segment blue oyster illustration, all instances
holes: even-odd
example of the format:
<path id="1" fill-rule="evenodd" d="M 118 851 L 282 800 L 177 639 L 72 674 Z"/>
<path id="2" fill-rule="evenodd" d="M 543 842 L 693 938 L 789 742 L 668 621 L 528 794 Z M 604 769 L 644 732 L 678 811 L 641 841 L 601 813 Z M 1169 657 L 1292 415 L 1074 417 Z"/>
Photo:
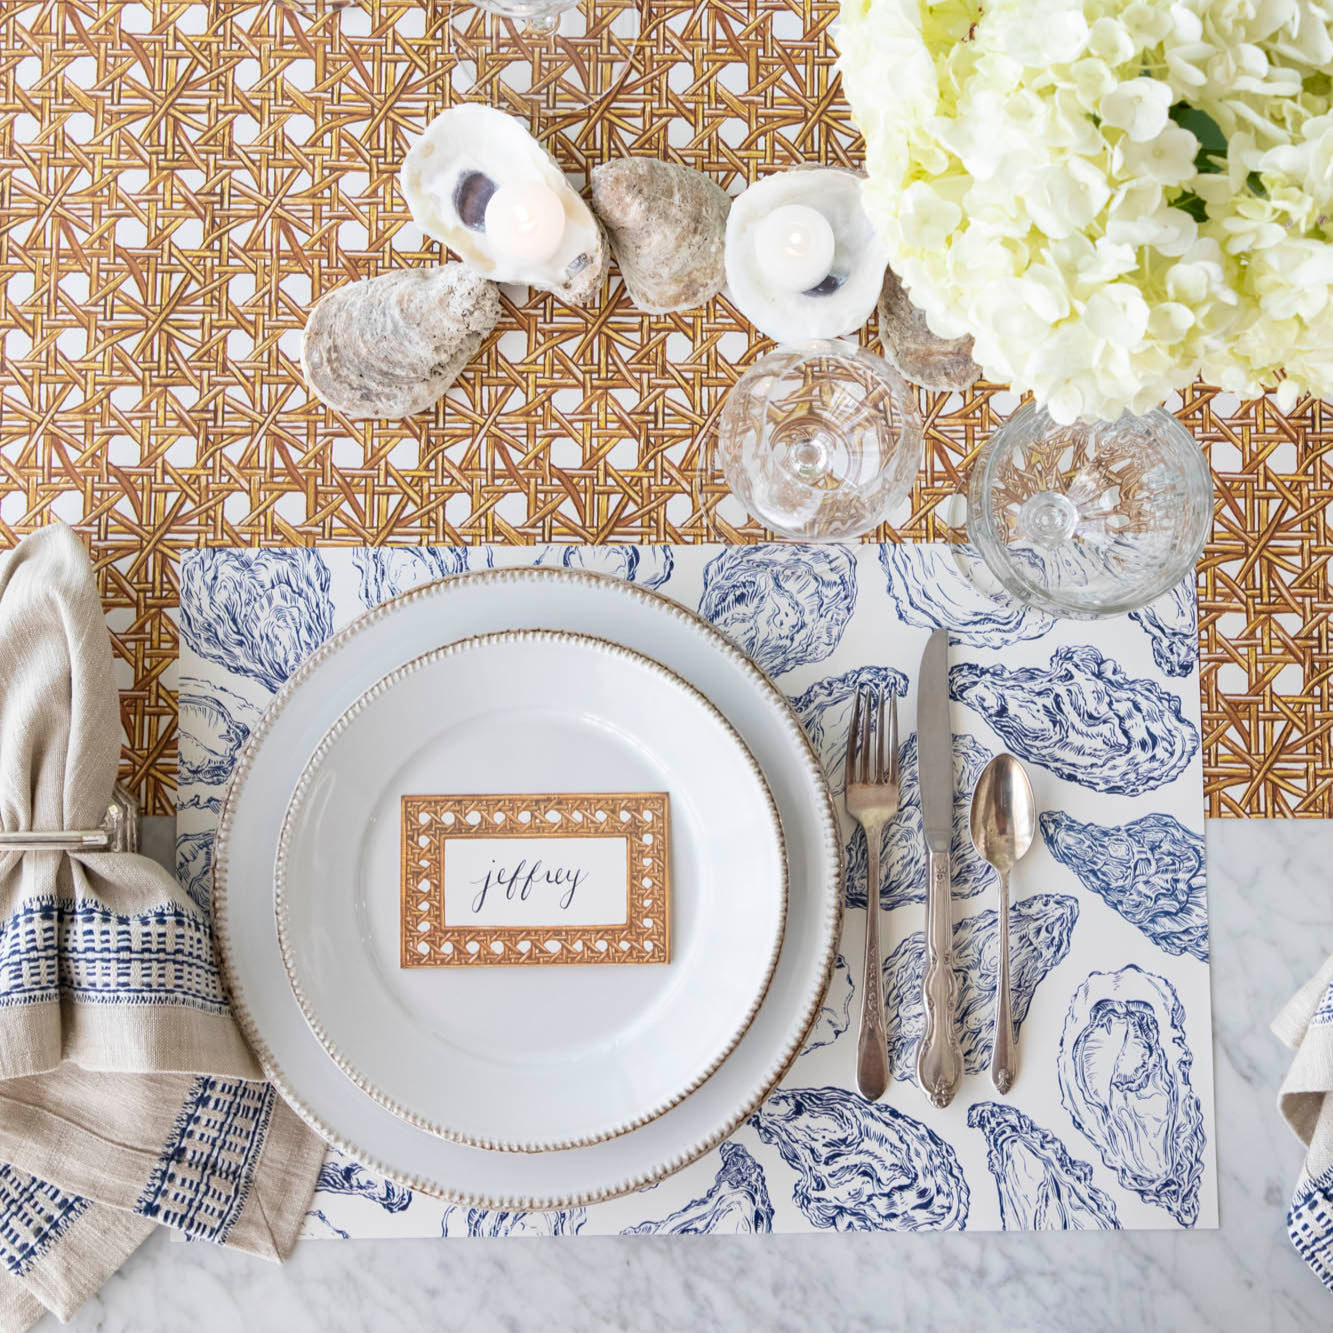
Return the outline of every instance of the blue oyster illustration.
<path id="1" fill-rule="evenodd" d="M 1180 699 L 1149 679 L 1130 679 L 1121 666 L 1090 645 L 1057 648 L 1047 669 L 961 663 L 950 668 L 950 695 L 980 713 L 1017 756 L 1045 767 L 1066 780 L 1101 792 L 1135 796 L 1162 786 L 1179 776 L 1201 745 L 1198 729 L 1182 715 Z"/>
<path id="2" fill-rule="evenodd" d="M 309 1221 L 321 1223 L 327 1230 L 329 1234 L 340 1239 L 351 1239 L 351 1234 L 346 1229 L 336 1226 L 322 1209 L 312 1208 L 306 1212 L 306 1217 Z"/>
<path id="3" fill-rule="evenodd" d="M 472 555 L 466 547 L 391 547 L 363 547 L 353 553 L 353 562 L 360 575 L 359 595 L 363 606 L 370 608 L 412 589 L 467 570 L 472 562 Z"/>
<path id="4" fill-rule="evenodd" d="M 668 581 L 674 571 L 674 558 L 670 546 L 614 544 L 589 546 L 572 544 L 551 544 L 543 548 L 533 561 L 534 566 L 554 565 L 603 573 L 634 582 L 651 589 L 657 589 Z"/>
<path id="5" fill-rule="evenodd" d="M 757 1161 L 742 1145 L 728 1141 L 720 1147 L 721 1163 L 713 1184 L 706 1192 L 660 1220 L 647 1221 L 623 1230 L 622 1234 L 754 1234 L 771 1232 L 773 1212 L 762 1169 Z"/>
<path id="6" fill-rule="evenodd" d="M 226 783 L 241 749 L 262 714 L 257 707 L 241 695 L 223 686 L 189 677 L 182 677 L 178 694 L 179 719 L 178 776 L 181 784 L 221 785 Z"/>
<path id="7" fill-rule="evenodd" d="M 1164 978 L 1130 964 L 1116 972 L 1091 974 L 1071 999 L 1060 1042 L 1057 1071 L 1062 1101 L 1079 1131 L 1089 1140 L 1121 1185 L 1169 1212 L 1182 1226 L 1192 1225 L 1197 1216 L 1206 1138 L 1201 1105 L 1190 1084 L 1192 1056 L 1184 1033 L 1185 1014 L 1175 988 Z"/>
<path id="8" fill-rule="evenodd" d="M 1165 674 L 1175 677 L 1188 676 L 1196 666 L 1198 655 L 1196 590 L 1192 575 L 1167 594 L 1145 607 L 1129 613 L 1131 619 L 1137 622 L 1150 637 L 1153 657 L 1157 665 Z"/>
<path id="9" fill-rule="evenodd" d="M 177 879 L 191 900 L 204 911 L 208 911 L 211 899 L 211 885 L 214 835 L 211 830 L 203 832 L 178 833 L 175 851 L 175 870 Z"/>
<path id="10" fill-rule="evenodd" d="M 872 1103 L 841 1087 L 780 1088 L 756 1112 L 751 1121 L 762 1142 L 777 1148 L 785 1162 L 799 1175 L 793 1190 L 794 1202 L 814 1227 L 842 1231 L 929 1231 L 965 1229 L 970 1194 L 953 1148 L 922 1123 L 883 1103 Z"/>
<path id="11" fill-rule="evenodd" d="M 188 554 L 181 561 L 180 624 L 184 640 L 197 655 L 257 681 L 275 693 L 299 664 L 333 632 L 333 616 L 329 571 L 321 555 L 311 550 L 299 548 L 281 551 L 205 550 Z"/>
<path id="12" fill-rule="evenodd" d="M 1113 1199 L 1092 1184 L 1092 1165 L 1074 1159 L 1060 1139 L 1011 1105 L 995 1102 L 976 1103 L 968 1110 L 968 1126 L 981 1131 L 987 1143 L 987 1165 L 996 1182 L 1003 1230 L 1079 1230 L 1120 1229 Z"/>
<path id="13" fill-rule="evenodd" d="M 954 1019 L 967 1073 L 979 1073 L 989 1066 L 993 1040 L 994 1001 L 998 979 L 998 915 L 993 908 L 957 921 L 953 931 L 957 1004 Z M 1010 915 L 1011 947 L 1011 1008 L 1016 1033 L 1022 1026 L 1039 982 L 1066 957 L 1078 915 L 1078 900 L 1066 895 L 1036 894 L 1013 904 Z M 895 1080 L 914 1080 L 917 1052 L 924 1025 L 922 986 L 924 959 L 924 932 L 918 931 L 900 941 L 885 961 L 883 975 L 889 1053 Z"/>
<path id="14" fill-rule="evenodd" d="M 1061 811 L 1046 811 L 1040 817 L 1041 833 L 1051 854 L 1072 871 L 1086 887 L 1166 953 L 1178 956 L 1188 952 L 1205 963 L 1209 957 L 1204 838 L 1165 813 L 1148 814 L 1126 824 L 1108 827 L 1081 822 Z"/>
<path id="15" fill-rule="evenodd" d="M 909 680 L 903 672 L 885 666 L 863 666 L 816 682 L 790 702 L 820 759 L 835 795 L 845 789 L 845 764 L 848 732 L 857 691 L 883 692 L 887 701 L 890 695 L 905 696 Z"/>
<path id="16" fill-rule="evenodd" d="M 963 566 L 985 568 L 979 553 L 971 546 L 939 547 L 892 543 L 879 547 L 879 562 L 887 579 L 887 589 L 902 623 L 932 629 L 946 626 L 957 641 L 977 647 L 998 648 L 1020 641 L 1038 638 L 1054 627 L 1055 619 L 1047 613 L 1025 605 L 1005 594 L 992 598 L 969 578 Z"/>
<path id="17" fill-rule="evenodd" d="M 836 959 L 834 973 L 830 986 L 801 1053 L 803 1055 L 833 1043 L 850 1026 L 852 1001 L 855 990 L 855 984 L 845 958 L 840 953 Z"/>
<path id="18" fill-rule="evenodd" d="M 889 910 L 908 903 L 925 902 L 926 868 L 922 811 L 920 803 L 917 735 L 911 735 L 900 751 L 900 799 L 897 813 L 885 828 L 882 856 L 881 910 Z M 976 850 L 970 834 L 970 799 L 978 778 L 991 756 L 976 740 L 965 734 L 953 735 L 954 799 L 951 851 L 953 897 L 959 900 L 975 896 L 993 881 L 993 872 Z M 853 831 L 847 846 L 845 884 L 846 900 L 849 905 L 865 907 L 867 900 L 866 883 L 868 859 L 864 834 L 858 825 Z"/>
<path id="19" fill-rule="evenodd" d="M 320 1170 L 316 1187 L 316 1193 L 354 1195 L 369 1200 L 391 1214 L 402 1212 L 411 1204 L 413 1196 L 412 1190 L 374 1175 L 336 1150 L 331 1150 Z"/>
<path id="20" fill-rule="evenodd" d="M 576 1234 L 581 1231 L 587 1220 L 586 1208 L 578 1207 L 572 1209 L 543 1212 L 511 1211 L 492 1211 L 476 1208 L 466 1209 L 466 1233 L 469 1237 L 536 1236 L 559 1236 Z M 441 1235 L 450 1236 L 453 1217 L 463 1211 L 460 1207 L 448 1206 L 442 1214 Z"/>
<path id="21" fill-rule="evenodd" d="M 856 605 L 856 560 L 851 551 L 838 545 L 727 547 L 706 565 L 699 612 L 725 633 L 767 672 L 773 676 L 829 657 L 839 642 Z"/>

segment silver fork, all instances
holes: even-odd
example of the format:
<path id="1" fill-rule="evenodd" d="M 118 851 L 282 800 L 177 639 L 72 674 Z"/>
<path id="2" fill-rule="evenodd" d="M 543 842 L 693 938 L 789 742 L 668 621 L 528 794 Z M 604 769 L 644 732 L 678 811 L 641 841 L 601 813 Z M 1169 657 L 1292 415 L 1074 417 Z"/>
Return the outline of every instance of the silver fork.
<path id="1" fill-rule="evenodd" d="M 858 1040 L 857 1085 L 862 1096 L 874 1102 L 887 1088 L 889 1074 L 879 935 L 879 910 L 881 844 L 884 825 L 897 812 L 899 801 L 899 771 L 897 697 L 891 695 L 885 724 L 885 696 L 881 687 L 877 696 L 858 688 L 849 731 L 845 773 L 845 803 L 848 814 L 858 822 L 864 832 L 868 854 L 867 917 L 861 1011 Z"/>

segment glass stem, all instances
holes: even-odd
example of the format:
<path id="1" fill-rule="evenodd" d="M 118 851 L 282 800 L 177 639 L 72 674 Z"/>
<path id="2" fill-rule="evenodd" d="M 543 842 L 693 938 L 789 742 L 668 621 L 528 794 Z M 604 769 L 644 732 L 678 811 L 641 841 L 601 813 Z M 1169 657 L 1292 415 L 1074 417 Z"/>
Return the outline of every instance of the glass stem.
<path id="1" fill-rule="evenodd" d="M 1069 540 L 1077 529 L 1080 515 L 1076 506 L 1066 495 L 1052 491 L 1043 491 L 1030 496 L 1019 509 L 1018 526 L 1022 535 L 1040 547 L 1054 548 Z"/>
<path id="2" fill-rule="evenodd" d="M 523 29 L 523 35 L 534 38 L 549 38 L 557 32 L 559 25 L 559 15 L 553 15 L 544 17 L 530 18 L 525 21 Z"/>

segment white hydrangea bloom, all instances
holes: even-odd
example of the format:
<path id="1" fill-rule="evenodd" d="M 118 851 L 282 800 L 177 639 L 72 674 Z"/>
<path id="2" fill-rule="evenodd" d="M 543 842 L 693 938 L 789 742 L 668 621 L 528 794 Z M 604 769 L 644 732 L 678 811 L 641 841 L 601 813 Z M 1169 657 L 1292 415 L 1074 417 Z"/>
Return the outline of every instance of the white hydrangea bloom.
<path id="1" fill-rule="evenodd" d="M 1169 122 L 1169 111 L 1175 99 L 1169 86 L 1159 80 L 1146 76 L 1140 76 L 1119 83 L 1101 99 L 1100 115 L 1107 126 L 1124 130 L 1130 141 L 1140 143 L 1151 140 L 1163 132 Z"/>
<path id="2" fill-rule="evenodd" d="M 1059 420 L 1145 410 L 1201 373 L 1231 391 L 1254 394 L 1284 371 L 1279 400 L 1291 405 L 1303 391 L 1333 396 L 1333 40 L 1332 0 L 874 0 L 843 0 L 841 73 L 868 151 L 865 203 L 911 295 L 940 336 L 973 335 L 976 357 L 990 376 L 1034 392 Z"/>

